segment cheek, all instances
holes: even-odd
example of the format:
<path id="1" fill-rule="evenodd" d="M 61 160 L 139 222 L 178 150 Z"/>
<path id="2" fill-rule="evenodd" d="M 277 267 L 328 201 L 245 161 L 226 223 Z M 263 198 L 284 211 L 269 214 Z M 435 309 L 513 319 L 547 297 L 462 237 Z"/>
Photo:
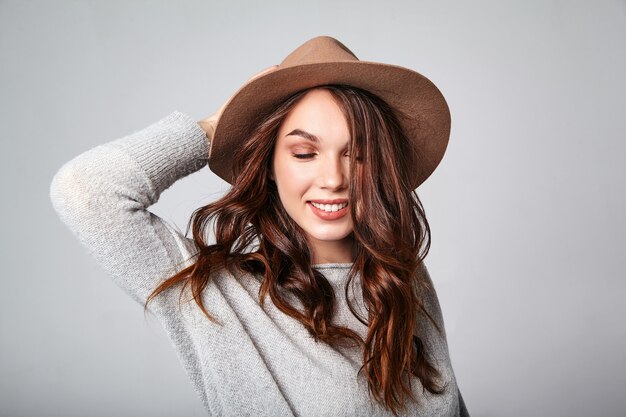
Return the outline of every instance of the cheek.
<path id="1" fill-rule="evenodd" d="M 302 194 L 310 187 L 311 181 L 311 174 L 301 164 L 293 163 L 277 163 L 275 166 L 275 179 L 277 186 L 281 192 L 281 194 L 289 193 L 290 194 Z"/>

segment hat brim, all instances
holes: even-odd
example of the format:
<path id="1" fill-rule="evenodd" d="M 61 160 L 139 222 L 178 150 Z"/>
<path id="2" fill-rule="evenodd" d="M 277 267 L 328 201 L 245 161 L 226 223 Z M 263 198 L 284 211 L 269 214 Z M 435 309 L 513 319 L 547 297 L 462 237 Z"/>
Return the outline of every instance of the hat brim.
<path id="1" fill-rule="evenodd" d="M 232 169 L 233 149 L 241 144 L 276 105 L 300 90 L 327 84 L 343 84 L 361 88 L 376 94 L 392 107 L 408 117 L 399 117 L 399 122 L 419 155 L 419 166 L 415 166 L 415 175 L 411 180 L 414 189 L 430 176 L 443 157 L 448 143 L 450 131 L 450 112 L 445 99 L 437 87 L 423 75 L 404 67 L 367 61 L 348 61 L 346 62 L 316 63 L 278 69 L 253 80 L 240 88 L 226 104 L 216 126 L 209 154 L 209 168 L 220 177 L 231 184 L 235 181 Z"/>

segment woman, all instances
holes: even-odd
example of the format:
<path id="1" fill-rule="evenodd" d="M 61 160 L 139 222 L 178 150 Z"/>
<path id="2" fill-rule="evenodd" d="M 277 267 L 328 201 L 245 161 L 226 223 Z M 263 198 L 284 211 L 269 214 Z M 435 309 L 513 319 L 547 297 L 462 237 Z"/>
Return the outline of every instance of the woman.
<path id="1" fill-rule="evenodd" d="M 449 136 L 449 112 L 443 96 L 429 80 L 406 68 L 361 61 L 339 41 L 325 36 L 311 39 L 292 52 L 281 64 L 255 75 L 212 117 L 196 122 L 178 111 L 143 130 L 85 152 L 63 166 L 52 181 L 51 199 L 61 218 L 123 289 L 160 319 L 196 389 L 210 415 L 327 416 L 405 415 L 468 416 L 451 366 L 440 307 L 423 260 L 428 251 L 430 231 L 415 189 L 431 174 L 443 156 Z M 208 162 L 211 169 L 233 186 L 223 198 L 195 211 L 190 221 L 192 240 L 147 210 L 173 182 L 202 168 Z M 206 240 L 211 231 L 216 235 L 214 245 Z"/>

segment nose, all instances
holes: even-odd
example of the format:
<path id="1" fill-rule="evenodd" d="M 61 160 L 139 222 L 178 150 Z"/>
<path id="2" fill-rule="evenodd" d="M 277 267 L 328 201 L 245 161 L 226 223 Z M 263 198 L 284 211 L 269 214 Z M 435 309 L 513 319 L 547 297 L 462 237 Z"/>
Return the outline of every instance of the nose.
<path id="1" fill-rule="evenodd" d="M 322 188 L 333 190 L 340 190 L 347 187 L 349 170 L 348 164 L 343 161 L 344 158 L 338 157 L 328 157 L 322 165 L 322 172 L 319 174 L 322 182 Z"/>

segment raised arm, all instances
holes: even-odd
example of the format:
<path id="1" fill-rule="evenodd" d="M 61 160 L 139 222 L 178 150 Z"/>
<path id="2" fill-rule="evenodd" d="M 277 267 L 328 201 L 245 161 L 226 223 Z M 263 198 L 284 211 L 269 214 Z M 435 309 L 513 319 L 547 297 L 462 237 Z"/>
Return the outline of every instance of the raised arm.
<path id="1" fill-rule="evenodd" d="M 200 125 L 185 114 L 176 111 L 159 121 L 137 132 L 86 151 L 63 165 L 52 179 L 50 190 L 52 205 L 62 221 L 73 233 L 117 284 L 142 305 L 152 290 L 161 282 L 187 265 L 185 261 L 197 251 L 194 242 L 176 231 L 165 221 L 147 209 L 157 202 L 162 192 L 179 179 L 199 170 L 207 164 L 208 138 Z"/>

